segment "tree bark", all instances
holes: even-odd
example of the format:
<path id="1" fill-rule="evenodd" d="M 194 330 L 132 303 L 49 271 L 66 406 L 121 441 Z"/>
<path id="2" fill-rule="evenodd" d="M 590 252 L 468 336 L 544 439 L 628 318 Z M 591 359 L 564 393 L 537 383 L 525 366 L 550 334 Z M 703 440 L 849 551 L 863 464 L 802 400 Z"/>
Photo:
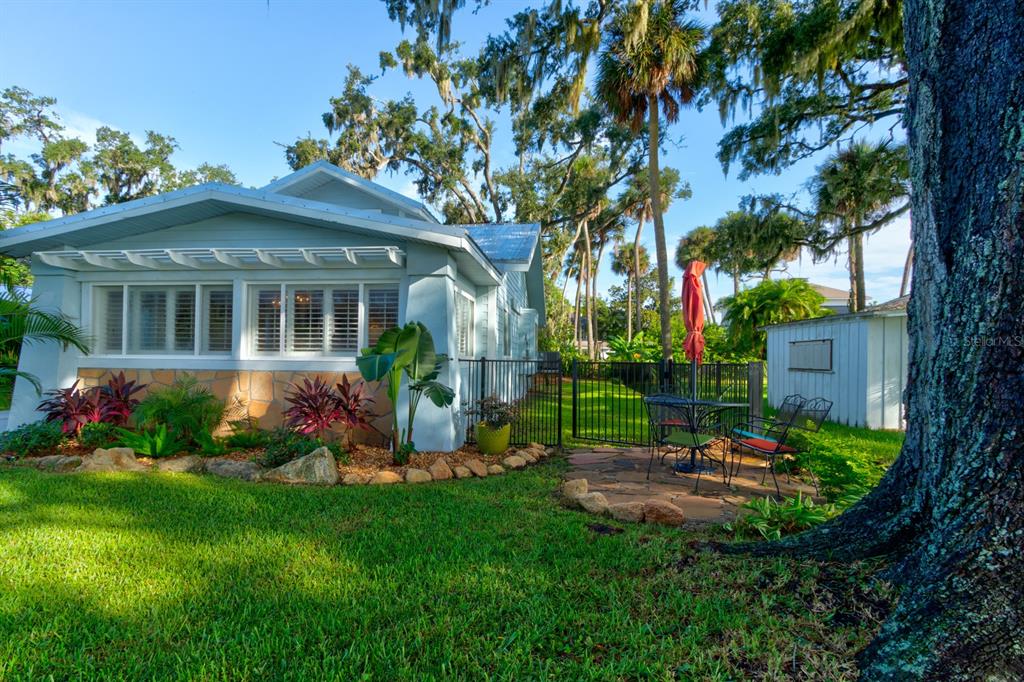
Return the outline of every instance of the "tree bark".
<path id="1" fill-rule="evenodd" d="M 1024 592 L 1024 410 L 1024 242 L 1024 7 L 1016 0 L 907 0 L 904 7 L 909 93 L 909 130 L 916 276 L 908 310 L 910 360 L 907 435 L 901 454 L 876 488 L 846 513 L 815 530 L 775 543 L 743 548 L 761 554 L 784 553 L 851 560 L 886 554 L 892 561 L 889 574 L 899 588 L 899 602 L 871 643 L 858 657 L 863 680 L 1007 680 L 1024 678 L 1024 640 L 1020 638 Z M 962 87 L 964 74 L 972 74 L 972 88 Z"/>
<path id="2" fill-rule="evenodd" d="M 640 254 L 639 249 L 642 231 L 644 223 L 643 216 L 638 221 L 634 244 L 634 267 L 633 274 L 635 290 L 635 310 L 636 320 L 635 331 L 638 333 L 643 330 L 642 321 L 642 307 L 640 293 L 640 281 L 641 277 L 640 268 Z"/>
<path id="3" fill-rule="evenodd" d="M 632 309 L 633 301 L 633 277 L 632 266 L 629 266 L 627 270 L 627 280 L 626 284 L 627 294 L 627 309 L 626 313 L 627 333 L 627 340 L 631 342 L 633 335 L 633 313 Z"/>
<path id="4" fill-rule="evenodd" d="M 649 165 L 648 169 L 651 203 L 654 226 L 659 288 L 658 294 L 659 306 L 660 335 L 663 359 L 668 360 L 672 358 L 670 293 L 669 289 L 668 256 L 664 224 L 660 198 L 660 177 L 658 153 L 659 149 L 659 138 L 658 101 L 656 96 L 650 95 L 648 99 L 649 119 Z"/>
<path id="5" fill-rule="evenodd" d="M 857 303 L 859 299 L 858 290 L 858 282 L 857 271 L 858 267 L 856 257 L 856 249 L 852 235 L 847 237 L 848 259 L 848 266 L 850 285 L 850 289 L 848 302 L 849 312 L 858 312 Z"/>
<path id="6" fill-rule="evenodd" d="M 592 268 L 592 243 L 590 235 L 589 224 L 589 220 L 584 220 L 583 230 L 584 238 L 584 251 L 582 260 L 585 262 L 585 279 L 584 291 L 587 321 L 586 322 L 587 342 L 588 356 L 590 360 L 595 360 L 594 345 L 593 304 L 591 293 L 591 280 L 593 275 Z"/>
<path id="7" fill-rule="evenodd" d="M 864 266 L 864 237 L 863 233 L 859 232 L 853 236 L 853 243 L 856 253 L 856 264 L 857 262 L 856 277 L 857 284 L 856 293 L 857 311 L 862 311 L 866 306 L 865 267 Z"/>
<path id="8" fill-rule="evenodd" d="M 595 313 L 592 326 L 595 340 L 599 338 L 599 329 L 597 315 L 597 302 L 598 298 L 597 285 L 597 279 L 604 252 L 606 242 L 603 241 L 598 248 L 596 259 L 594 263 L 591 285 L 591 292 Z"/>

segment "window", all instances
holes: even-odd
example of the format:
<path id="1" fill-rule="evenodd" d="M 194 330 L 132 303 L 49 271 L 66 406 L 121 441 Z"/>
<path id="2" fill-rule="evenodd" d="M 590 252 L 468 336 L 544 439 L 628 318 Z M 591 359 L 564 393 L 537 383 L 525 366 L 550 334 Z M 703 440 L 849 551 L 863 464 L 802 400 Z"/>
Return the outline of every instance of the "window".
<path id="1" fill-rule="evenodd" d="M 96 286 L 93 295 L 93 332 L 97 338 L 97 348 L 102 352 L 112 354 L 196 354 L 198 341 L 205 353 L 232 352 L 231 320 L 232 290 L 230 285 L 207 286 L 193 285 L 138 285 Z M 201 324 L 202 334 L 196 335 Z"/>
<path id="2" fill-rule="evenodd" d="M 252 286 L 249 295 L 250 315 L 254 353 L 266 355 L 332 355 L 353 356 L 358 354 L 361 342 L 361 289 L 365 298 L 368 344 L 374 344 L 383 331 L 398 324 L 398 287 L 394 286 L 325 285 L 291 285 L 273 284 Z"/>
<path id="3" fill-rule="evenodd" d="M 455 298 L 456 331 L 458 342 L 458 350 L 460 357 L 470 358 L 473 353 L 474 319 L 474 300 L 468 295 L 456 289 Z"/>
<path id="4" fill-rule="evenodd" d="M 820 339 L 814 340 L 789 342 L 789 369 L 803 371 L 832 371 L 832 339 Z"/>
<path id="5" fill-rule="evenodd" d="M 393 286 L 375 286 L 367 288 L 367 315 L 368 345 L 373 346 L 384 331 L 398 325 L 398 288 Z"/>

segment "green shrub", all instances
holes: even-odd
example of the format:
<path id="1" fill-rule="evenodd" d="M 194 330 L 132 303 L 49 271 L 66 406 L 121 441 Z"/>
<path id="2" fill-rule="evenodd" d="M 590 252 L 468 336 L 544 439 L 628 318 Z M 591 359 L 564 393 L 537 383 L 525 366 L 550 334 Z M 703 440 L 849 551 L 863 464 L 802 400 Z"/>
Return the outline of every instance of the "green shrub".
<path id="1" fill-rule="evenodd" d="M 226 403 L 215 396 L 206 388 L 200 385 L 193 376 L 187 374 L 178 378 L 171 387 L 153 390 L 139 403 L 132 415 L 134 423 L 144 430 L 151 430 L 161 425 L 166 425 L 175 438 L 187 446 L 197 445 L 203 434 L 211 434 L 223 420 L 226 409 Z"/>
<path id="2" fill-rule="evenodd" d="M 266 447 L 270 441 L 272 433 L 271 431 L 259 428 L 256 420 L 252 418 L 245 418 L 228 422 L 231 433 L 225 440 L 228 447 L 235 449 L 256 449 Z"/>
<path id="3" fill-rule="evenodd" d="M 77 438 L 78 442 L 81 446 L 91 450 L 98 448 L 105 448 L 117 442 L 119 438 L 116 428 L 113 424 L 102 422 L 95 422 L 82 425 Z"/>
<path id="4" fill-rule="evenodd" d="M 132 448 L 136 454 L 156 458 L 166 457 L 179 453 L 183 448 L 183 443 L 170 434 L 166 426 L 162 424 L 150 430 L 135 432 L 118 427 L 119 444 L 123 447 Z"/>
<path id="5" fill-rule="evenodd" d="M 734 523 L 726 524 L 726 528 L 740 537 L 750 537 L 758 535 L 767 540 L 776 540 L 786 535 L 803 531 L 820 524 L 838 514 L 840 510 L 833 504 L 818 505 L 809 497 L 799 494 L 794 498 L 786 498 L 781 502 L 777 502 L 771 497 L 751 500 L 743 505 L 741 509 L 746 510 Z"/>
<path id="6" fill-rule="evenodd" d="M 0 433 L 0 452 L 20 458 L 31 455 L 44 453 L 51 454 L 66 438 L 59 422 L 36 422 L 21 426 L 16 429 Z"/>
<path id="7" fill-rule="evenodd" d="M 303 456 L 324 445 L 321 439 L 296 432 L 286 428 L 279 428 L 272 432 L 263 454 L 259 458 L 259 463 L 263 466 L 269 468 L 277 467 Z"/>
<path id="8" fill-rule="evenodd" d="M 232 448 L 227 444 L 227 439 L 215 437 L 208 433 L 201 433 L 197 438 L 199 449 L 199 454 L 206 457 L 214 457 L 226 454 Z"/>

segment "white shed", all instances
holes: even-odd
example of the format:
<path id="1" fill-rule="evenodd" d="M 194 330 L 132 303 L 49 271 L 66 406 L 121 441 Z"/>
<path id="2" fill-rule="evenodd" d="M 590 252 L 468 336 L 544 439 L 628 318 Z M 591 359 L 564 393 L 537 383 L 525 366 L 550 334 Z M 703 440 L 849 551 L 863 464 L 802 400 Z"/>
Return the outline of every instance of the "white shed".
<path id="1" fill-rule="evenodd" d="M 799 394 L 807 398 L 822 397 L 833 402 L 829 420 L 849 425 L 879 429 L 903 429 L 905 417 L 903 399 L 908 367 L 907 296 L 856 312 L 767 326 L 768 402 L 776 408 L 788 394 Z"/>

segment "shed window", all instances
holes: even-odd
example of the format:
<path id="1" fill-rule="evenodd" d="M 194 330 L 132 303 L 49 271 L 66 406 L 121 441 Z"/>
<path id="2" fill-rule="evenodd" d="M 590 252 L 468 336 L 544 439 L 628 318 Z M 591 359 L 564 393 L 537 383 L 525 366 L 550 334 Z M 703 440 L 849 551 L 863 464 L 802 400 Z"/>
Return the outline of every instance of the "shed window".
<path id="1" fill-rule="evenodd" d="M 832 371 L 832 339 L 818 339 L 816 340 L 799 341 L 789 342 L 789 369 L 803 371 Z"/>

